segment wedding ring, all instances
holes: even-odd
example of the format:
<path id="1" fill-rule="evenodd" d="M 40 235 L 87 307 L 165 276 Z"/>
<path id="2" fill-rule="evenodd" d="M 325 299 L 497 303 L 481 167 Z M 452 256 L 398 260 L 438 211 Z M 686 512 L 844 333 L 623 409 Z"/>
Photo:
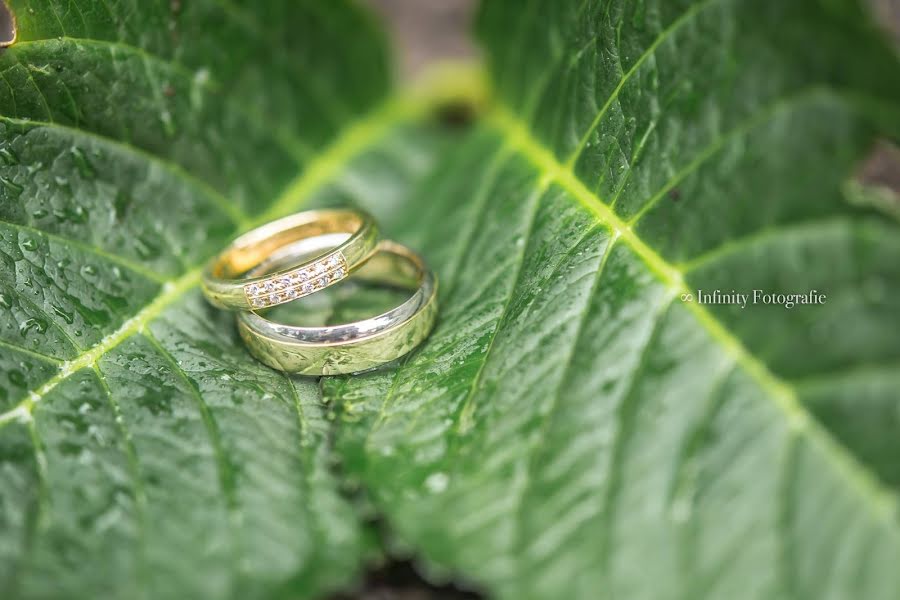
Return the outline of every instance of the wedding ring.
<path id="1" fill-rule="evenodd" d="M 410 298 L 395 308 L 377 316 L 356 322 L 324 327 L 302 327 L 279 324 L 251 311 L 237 314 L 238 330 L 252 355 L 270 367 L 290 373 L 309 375 L 329 375 L 351 373 L 370 369 L 405 355 L 421 343 L 431 331 L 437 315 L 437 282 L 433 274 L 418 255 L 400 244 L 383 240 L 374 255 L 354 274 L 354 278 L 374 283 L 415 289 Z M 296 252 L 308 249 L 318 241 L 314 239 L 293 247 Z M 258 268 L 273 268 L 273 261 Z"/>
<path id="2" fill-rule="evenodd" d="M 214 306 L 231 310 L 256 310 L 291 301 L 315 292 L 340 281 L 372 255 L 378 243 L 378 230 L 373 218 L 360 211 L 345 209 L 324 209 L 301 212 L 269 223 L 252 230 L 233 241 L 222 253 L 210 260 L 203 274 L 202 285 L 204 295 Z M 337 246 L 323 247 L 318 255 L 306 260 L 290 262 L 281 261 L 282 269 L 248 276 L 250 271 L 275 258 L 291 254 L 292 245 L 307 239 L 332 237 L 341 233 Z"/>

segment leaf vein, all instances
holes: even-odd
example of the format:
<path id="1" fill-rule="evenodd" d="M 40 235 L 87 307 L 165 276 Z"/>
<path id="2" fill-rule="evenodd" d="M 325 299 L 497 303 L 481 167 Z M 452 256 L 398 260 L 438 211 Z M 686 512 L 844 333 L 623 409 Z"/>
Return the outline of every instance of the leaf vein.
<path id="1" fill-rule="evenodd" d="M 132 154 L 156 165 L 171 174 L 184 183 L 189 188 L 197 190 L 226 214 L 234 224 L 240 227 L 248 227 L 251 221 L 250 217 L 243 212 L 241 208 L 228 201 L 226 197 L 216 190 L 208 183 L 192 174 L 179 165 L 155 154 L 148 152 L 125 141 L 112 138 L 93 132 L 69 126 L 55 122 L 22 119 L 0 116 L 0 121 L 20 126 L 34 126 L 56 130 L 74 136 L 81 136 L 105 145 L 119 152 Z"/>
<path id="2" fill-rule="evenodd" d="M 731 239 L 679 265 L 679 267 L 686 275 L 702 267 L 706 267 L 741 251 L 793 236 L 807 235 L 816 232 L 820 232 L 853 222 L 845 216 L 831 216 L 823 219 L 819 218 L 779 226 L 775 225 L 763 228 L 741 237 Z"/>
<path id="3" fill-rule="evenodd" d="M 138 588 L 144 590 L 150 589 L 147 583 L 149 579 L 149 568 L 147 558 L 147 533 L 148 529 L 147 510 L 147 499 L 140 472 L 140 468 L 136 450 L 133 441 L 133 437 L 122 415 L 120 407 L 112 393 L 107 380 L 98 363 L 95 363 L 92 367 L 105 394 L 110 408 L 113 414 L 117 429 L 122 438 L 123 450 L 126 459 L 134 493 L 136 517 L 138 528 L 138 553 L 141 563 L 139 574 L 139 579 L 145 583 Z"/>
<path id="4" fill-rule="evenodd" d="M 163 347 L 157 338 L 147 328 L 140 333 L 154 347 L 157 352 L 169 366 L 174 375 L 181 380 L 187 388 L 187 394 L 193 398 L 203 421 L 215 458 L 219 475 L 219 484 L 226 501 L 232 526 L 239 522 L 235 472 L 230 460 L 226 452 L 219 427 L 208 405 L 192 379 L 178 363 L 170 351 Z"/>
<path id="5" fill-rule="evenodd" d="M 767 392 L 767 396 L 785 415 L 793 428 L 802 431 L 828 455 L 839 472 L 868 500 L 866 504 L 877 518 L 889 526 L 894 533 L 899 533 L 895 519 L 897 500 L 891 490 L 829 433 L 798 400 L 795 390 L 785 381 L 776 375 L 744 346 L 742 342 L 731 332 L 704 306 L 697 303 L 690 303 L 686 307 L 715 341 Z M 499 104 L 488 119 L 501 134 L 510 138 L 519 152 L 531 162 L 538 171 L 551 178 L 571 193 L 574 199 L 597 218 L 619 232 L 623 241 L 633 250 L 651 272 L 669 287 L 674 294 L 689 293 L 682 272 L 650 247 L 617 215 L 568 168 L 562 164 L 533 135 L 504 105 Z"/>
<path id="6" fill-rule="evenodd" d="M 142 265 L 124 257 L 110 253 L 99 247 L 95 247 L 75 239 L 65 237 L 23 224 L 0 220 L 0 227 L 7 227 L 40 236 L 63 245 L 95 256 L 127 269 L 144 278 L 159 284 L 165 283 L 165 279 Z"/>
<path id="7" fill-rule="evenodd" d="M 62 360 L 58 358 L 28 349 L 24 347 L 0 339 L 0 347 L 4 347 L 14 351 L 28 355 L 39 360 L 57 365 L 62 364 Z"/>
<path id="8" fill-rule="evenodd" d="M 317 160 L 307 166 L 271 205 L 269 210 L 248 225 L 248 229 L 258 224 L 267 222 L 288 211 L 296 208 L 311 196 L 313 192 L 330 179 L 354 157 L 363 151 L 400 122 L 418 117 L 428 105 L 430 98 L 423 98 L 421 105 L 402 102 L 395 98 L 389 98 L 369 112 L 367 116 L 349 124 L 337 138 L 319 156 Z M 167 282 L 160 294 L 132 317 L 123 323 L 121 327 L 84 352 L 61 365 L 59 372 L 31 393 L 14 408 L 0 414 L 0 428 L 13 421 L 29 417 L 34 404 L 39 401 L 57 385 L 77 370 L 91 365 L 130 336 L 140 331 L 165 309 L 199 284 L 203 266 L 199 265 L 171 282 Z"/>
<path id="9" fill-rule="evenodd" d="M 688 22 L 703 9 L 717 0 L 701 0 L 689 8 L 666 28 L 659 35 L 621 78 L 612 92 L 569 157 L 563 161 L 566 168 L 571 168 L 577 160 L 590 138 L 613 103 L 618 97 L 623 87 L 648 59 L 653 56 L 658 47 L 668 39 L 682 26 Z"/>
<path id="10" fill-rule="evenodd" d="M 653 316 L 653 325 L 644 344 L 630 380 L 616 411 L 617 428 L 612 444 L 607 487 L 603 496 L 601 513 L 597 517 L 601 519 L 601 530 L 599 552 L 599 567 L 609 583 L 611 578 L 610 565 L 612 546 L 612 534 L 620 489 L 622 483 L 626 446 L 634 430 L 637 408 L 635 404 L 640 400 L 635 393 L 638 382 L 654 344 L 661 330 L 667 312 L 675 296 L 671 296 L 660 304 Z"/>
<path id="11" fill-rule="evenodd" d="M 501 328 L 512 302 L 515 290 L 519 283 L 527 254 L 527 250 L 533 233 L 537 225 L 537 218 L 542 197 L 550 182 L 542 181 L 533 193 L 531 198 L 532 206 L 525 235 L 516 259 L 515 273 L 512 279 L 513 285 L 500 312 L 495 326 L 489 335 L 488 346 L 482 357 L 481 362 L 473 378 L 472 383 L 462 402 L 456 418 L 457 425 L 456 429 L 458 433 L 466 432 L 472 425 L 471 420 L 471 413 L 474 409 L 473 402 L 479 383 L 494 347 L 494 343 Z"/>
<path id="12" fill-rule="evenodd" d="M 670 190 L 696 171 L 719 152 L 726 147 L 729 142 L 748 134 L 754 129 L 779 115 L 780 113 L 796 109 L 805 102 L 830 94 L 835 95 L 835 91 L 821 86 L 812 86 L 778 98 L 760 109 L 727 132 L 715 138 L 703 149 L 681 170 L 674 175 L 659 191 L 652 195 L 646 203 L 627 224 L 632 227 L 636 226 L 642 217 L 654 208 L 658 203 Z"/>
<path id="13" fill-rule="evenodd" d="M 608 240 L 600 260 L 597 271 L 591 284 L 591 288 L 586 297 L 585 306 L 578 317 L 575 329 L 571 332 L 569 337 L 572 341 L 565 358 L 561 363 L 565 366 L 553 391 L 550 396 L 549 407 L 544 415 L 534 444 L 530 451 L 530 456 L 525 469 L 524 480 L 515 511 L 515 533 L 518 537 L 517 548 L 522 546 L 524 539 L 524 508 L 530 487 L 533 483 L 533 472 L 537 462 L 537 457 L 546 442 L 546 432 L 558 408 L 563 386 L 573 365 L 572 358 L 585 332 L 585 325 L 590 312 L 591 300 L 598 289 L 608 261 L 617 241 L 617 236 L 612 236 Z M 581 242 L 592 232 L 596 232 L 599 227 L 595 226 L 573 246 L 573 250 L 580 246 Z"/>

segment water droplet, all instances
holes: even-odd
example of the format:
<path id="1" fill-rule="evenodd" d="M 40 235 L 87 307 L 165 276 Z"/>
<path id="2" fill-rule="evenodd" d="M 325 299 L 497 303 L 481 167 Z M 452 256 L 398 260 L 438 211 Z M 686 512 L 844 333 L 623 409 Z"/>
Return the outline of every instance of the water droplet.
<path id="1" fill-rule="evenodd" d="M 45 209 L 41 208 L 36 210 L 32 213 L 32 217 L 35 219 L 41 219 L 47 216 L 49 212 Z"/>
<path id="2" fill-rule="evenodd" d="M 194 83 L 199 86 L 204 86 L 209 82 L 210 76 L 210 71 L 206 68 L 202 68 L 195 72 L 194 77 Z"/>
<path id="3" fill-rule="evenodd" d="M 164 132 L 167 137 L 174 137 L 176 132 L 176 128 L 170 111 L 164 110 L 160 115 L 160 121 L 163 127 Z"/>
<path id="4" fill-rule="evenodd" d="M 116 196 L 114 204 L 114 208 L 116 221 L 122 221 L 133 201 L 131 197 L 123 192 L 119 191 Z"/>
<path id="5" fill-rule="evenodd" d="M 65 311 L 62 307 L 55 305 L 51 305 L 54 312 L 59 316 L 64 319 L 67 324 L 72 324 L 74 321 L 74 314 L 70 311 Z"/>
<path id="6" fill-rule="evenodd" d="M 32 164 L 27 165 L 26 169 L 29 175 L 32 175 L 43 168 L 43 162 L 39 161 Z"/>
<path id="7" fill-rule="evenodd" d="M 96 268 L 92 265 L 85 265 L 81 270 L 82 274 L 86 276 L 92 276 L 96 274 L 97 272 Z"/>
<path id="8" fill-rule="evenodd" d="M 140 258 L 145 260 L 155 258 L 160 255 L 161 249 L 159 245 L 147 239 L 146 237 L 141 236 L 136 238 L 135 239 L 135 248 Z"/>
<path id="9" fill-rule="evenodd" d="M 57 175 L 56 177 L 55 175 L 55 181 L 59 187 L 67 187 L 69 182 L 67 177 Z"/>
<path id="10" fill-rule="evenodd" d="M 73 298 L 72 300 L 74 304 L 75 309 L 85 322 L 89 323 L 94 326 L 103 326 L 108 325 L 111 320 L 111 316 L 107 311 L 100 309 L 94 309 L 87 306 L 78 300 Z M 105 305 L 108 298 L 104 296 L 103 300 Z"/>
<path id="11" fill-rule="evenodd" d="M 83 223 L 87 222 L 88 213 L 82 206 L 77 206 L 73 208 L 68 207 L 61 210 L 54 210 L 54 215 L 60 222 Z"/>
<path id="12" fill-rule="evenodd" d="M 0 293 L 0 306 L 8 309 L 12 307 L 12 302 L 9 296 L 3 293 Z"/>
<path id="13" fill-rule="evenodd" d="M 449 482 L 449 476 L 445 473 L 439 471 L 428 476 L 425 481 L 425 486 L 431 493 L 438 494 L 443 492 L 447 489 Z"/>
<path id="14" fill-rule="evenodd" d="M 72 147 L 70 151 L 71 153 L 77 168 L 82 178 L 87 179 L 93 179 L 96 175 L 96 171 L 84 152 L 79 147 Z"/>
<path id="15" fill-rule="evenodd" d="M 21 323 L 19 329 L 20 334 L 24 337 L 27 333 L 33 329 L 42 334 L 46 332 L 48 325 L 46 321 L 38 318 L 29 318 Z"/>
<path id="16" fill-rule="evenodd" d="M 21 243 L 22 248 L 28 251 L 32 251 L 36 250 L 39 246 L 38 241 L 33 238 L 25 238 Z"/>
<path id="17" fill-rule="evenodd" d="M 26 379 L 23 373 L 17 370 L 11 370 L 8 374 L 8 378 L 11 384 L 17 387 L 24 388 L 26 387 Z"/>
<path id="18" fill-rule="evenodd" d="M 5 147 L 0 149 L 0 160 L 4 164 L 8 166 L 13 166 L 18 164 L 18 157 L 13 153 L 11 149 Z"/>
<path id="19" fill-rule="evenodd" d="M 81 206 L 76 206 L 70 213 L 72 218 L 70 219 L 74 222 L 81 223 L 87 222 L 88 212 Z"/>
<path id="20" fill-rule="evenodd" d="M 24 191 L 24 187 L 14 182 L 10 179 L 4 176 L 0 176 L 0 184 L 11 193 L 14 197 L 18 197 Z"/>

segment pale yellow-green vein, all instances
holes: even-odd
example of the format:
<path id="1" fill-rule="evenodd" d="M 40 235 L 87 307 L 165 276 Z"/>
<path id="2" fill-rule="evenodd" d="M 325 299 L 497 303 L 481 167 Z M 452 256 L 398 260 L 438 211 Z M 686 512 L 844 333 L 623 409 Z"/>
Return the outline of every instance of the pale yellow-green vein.
<path id="1" fill-rule="evenodd" d="M 894 495 L 844 447 L 837 442 L 809 413 L 799 400 L 793 387 L 775 374 L 746 349 L 743 343 L 703 306 L 697 303 L 685 303 L 686 307 L 714 341 L 718 343 L 770 397 L 787 418 L 788 424 L 795 435 L 805 434 L 811 442 L 817 444 L 849 481 L 869 500 L 868 504 L 879 518 L 896 529 L 897 504 Z M 675 297 L 689 293 L 682 270 L 667 261 L 648 245 L 617 215 L 579 180 L 570 167 L 563 164 L 531 134 L 526 125 L 505 106 L 499 104 L 490 114 L 488 120 L 520 154 L 529 160 L 544 176 L 550 178 L 564 189 L 580 204 L 613 230 L 659 280 L 666 284 Z"/>
<path id="2" fill-rule="evenodd" d="M 474 67 L 443 67 L 416 87 L 400 91 L 358 120 L 348 125 L 329 147 L 319 154 L 285 189 L 266 212 L 247 224 L 245 230 L 297 209 L 321 186 L 335 178 L 351 159 L 365 151 L 400 123 L 417 120 L 434 105 L 446 101 L 449 97 L 464 98 L 471 102 L 482 102 L 485 92 L 482 72 Z M 58 373 L 34 390 L 15 407 L 0 415 L 0 426 L 15 419 L 29 420 L 33 406 L 70 375 L 83 368 L 92 366 L 101 358 L 130 336 L 140 331 L 155 318 L 200 282 L 202 265 L 197 265 L 176 279 L 165 284 L 161 293 L 150 303 L 121 325 L 118 329 L 78 356 L 61 364 Z"/>

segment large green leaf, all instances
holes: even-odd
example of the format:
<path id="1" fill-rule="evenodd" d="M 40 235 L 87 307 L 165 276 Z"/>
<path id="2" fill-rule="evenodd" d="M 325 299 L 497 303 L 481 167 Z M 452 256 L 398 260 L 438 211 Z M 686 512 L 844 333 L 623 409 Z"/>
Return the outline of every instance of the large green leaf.
<path id="1" fill-rule="evenodd" d="M 422 189 L 416 205 L 390 212 L 371 206 L 396 234 L 424 251 L 443 279 L 442 319 L 427 345 L 391 371 L 326 381 L 325 393 L 340 403 L 343 422 L 336 431 L 346 470 L 358 477 L 405 547 L 505 598 L 834 598 L 894 599 L 900 589 L 900 525 L 898 521 L 900 395 L 900 228 L 890 217 L 847 204 L 840 191 L 878 133 L 900 138 L 900 67 L 854 4 L 837 1 L 641 0 L 495 0 L 484 4 L 477 24 L 498 99 L 488 119 Z M 698 290 L 826 293 L 824 306 L 714 305 L 681 301 Z"/>
<path id="2" fill-rule="evenodd" d="M 351 580 L 370 548 L 361 522 L 367 513 L 340 493 L 335 460 L 350 483 L 360 482 L 404 549 L 506 598 L 891 598 L 900 587 L 897 461 L 900 247 L 896 221 L 846 202 L 839 191 L 877 133 L 900 138 L 900 72 L 857 9 L 842 1 L 493 0 L 482 7 L 478 26 L 497 99 L 489 118 L 432 171 L 443 137 L 410 123 L 421 107 L 389 96 L 383 45 L 364 17 L 341 2 L 137 1 L 14 1 L 20 39 L 0 60 L 0 323 L 0 586 L 6 597 L 207 597 L 312 596 Z M 196 289 L 200 264 L 239 230 L 304 205 L 351 202 L 373 210 L 388 232 L 424 251 L 443 282 L 442 320 L 426 347 L 384 372 L 322 381 L 340 416 L 331 424 L 314 381 L 286 378 L 253 362 L 237 341 L 229 316 L 204 306 Z M 825 306 L 702 306 L 679 299 L 695 288 L 826 292 Z"/>
<path id="3" fill-rule="evenodd" d="M 342 2 L 124 1 L 16 0 L 18 42 L 0 56 L 0 480 L 0 596 L 7 598 L 245 598 L 285 594 L 308 597 L 353 580 L 369 547 L 360 520 L 332 472 L 327 421 L 314 380 L 291 380 L 252 361 L 237 339 L 230 316 L 205 306 L 197 288 L 201 264 L 239 231 L 312 202 L 348 203 L 360 198 L 384 206 L 400 200 L 433 159 L 442 142 L 437 133 L 410 124 L 423 106 L 391 95 L 383 41 L 364 15 Z"/>

